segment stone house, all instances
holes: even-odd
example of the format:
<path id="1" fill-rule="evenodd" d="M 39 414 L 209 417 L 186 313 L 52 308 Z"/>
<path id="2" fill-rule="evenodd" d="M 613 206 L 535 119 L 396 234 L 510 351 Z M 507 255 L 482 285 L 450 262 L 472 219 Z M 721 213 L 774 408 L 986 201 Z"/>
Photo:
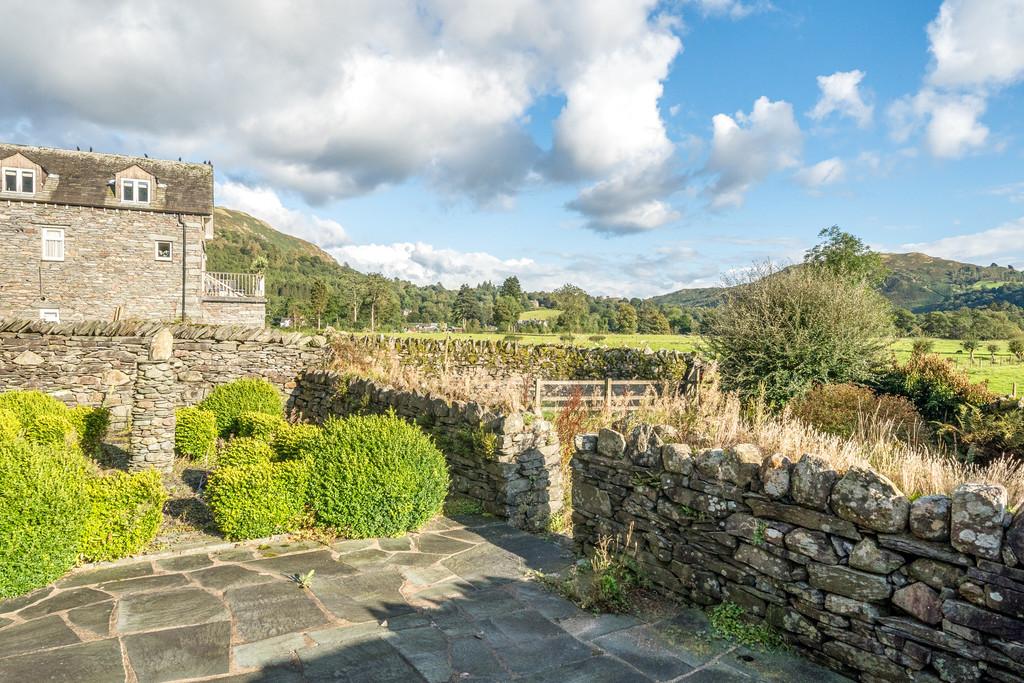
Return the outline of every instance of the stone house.
<path id="1" fill-rule="evenodd" d="M 189 320 L 194 322 L 264 326 L 265 311 L 263 275 L 206 272 L 205 241 L 213 237 L 213 169 L 210 165 L 0 143 L 0 317 L 67 322 L 90 320 Z"/>

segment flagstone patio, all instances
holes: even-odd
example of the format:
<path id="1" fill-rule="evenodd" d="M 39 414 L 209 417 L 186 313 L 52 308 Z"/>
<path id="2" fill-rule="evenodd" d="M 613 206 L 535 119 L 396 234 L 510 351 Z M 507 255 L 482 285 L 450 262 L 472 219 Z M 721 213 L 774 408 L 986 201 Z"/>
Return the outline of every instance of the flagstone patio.
<path id="1" fill-rule="evenodd" d="M 257 544 L 142 559 L 78 571 L 30 595 L 0 603 L 0 680 L 88 683 L 182 681 L 483 681 L 620 682 L 673 681 L 705 682 L 813 680 L 826 683 L 847 680 L 789 653 L 760 653 L 707 637 L 707 620 L 699 610 L 677 608 L 648 621 L 625 615 L 597 615 L 586 612 L 525 577 L 528 570 L 554 572 L 567 569 L 574 558 L 560 543 L 521 532 L 490 518 L 436 518 L 423 533 L 403 538 L 337 542 L 328 548 L 308 541 Z M 305 588 L 296 578 L 314 571 Z"/>

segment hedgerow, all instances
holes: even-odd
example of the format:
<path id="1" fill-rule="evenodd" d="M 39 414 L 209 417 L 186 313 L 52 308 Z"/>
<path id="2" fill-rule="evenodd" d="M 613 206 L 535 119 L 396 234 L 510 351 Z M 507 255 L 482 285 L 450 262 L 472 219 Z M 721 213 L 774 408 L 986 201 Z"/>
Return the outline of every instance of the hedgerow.
<path id="1" fill-rule="evenodd" d="M 216 417 L 212 412 L 193 406 L 177 409 L 176 414 L 175 441 L 175 450 L 180 455 L 195 459 L 205 458 L 214 454 L 218 435 Z"/>
<path id="2" fill-rule="evenodd" d="M 77 558 L 89 508 L 86 486 L 86 468 L 84 458 L 76 451 L 57 446 L 34 445 L 22 439 L 0 440 L 0 570 L 0 599 L 21 594 L 53 581 L 73 566 Z"/>
<path id="3" fill-rule="evenodd" d="M 287 426 L 287 422 L 279 415 L 275 415 L 251 411 L 240 414 L 236 420 L 236 432 L 238 436 L 256 438 L 268 443 L 272 442 L 278 431 Z"/>
<path id="4" fill-rule="evenodd" d="M 312 446 L 321 435 L 321 429 L 315 425 L 301 423 L 297 424 L 286 425 L 276 433 L 271 444 L 277 460 L 292 460 L 299 459 L 312 453 Z"/>
<path id="5" fill-rule="evenodd" d="M 273 458 L 274 454 L 269 444 L 262 440 L 251 437 L 236 437 L 228 442 L 218 455 L 217 460 L 217 466 L 222 468 L 255 465 L 269 463 Z"/>
<path id="6" fill-rule="evenodd" d="M 86 481 L 86 489 L 89 500 L 89 514 L 86 521 L 81 549 L 84 561 L 106 561 L 138 553 L 156 536 L 162 521 L 163 506 L 168 497 L 158 470 L 146 470 L 134 473 L 116 472 L 107 476 L 91 477 Z"/>
<path id="7" fill-rule="evenodd" d="M 279 463 L 262 462 L 241 466 L 222 467 L 214 471 L 208 483 L 207 500 L 216 526 L 228 540 L 241 540 L 262 537 L 299 528 L 305 518 L 305 503 L 308 472 L 305 464 L 299 460 Z"/>
<path id="8" fill-rule="evenodd" d="M 441 509 L 450 481 L 444 456 L 421 430 L 392 415 L 382 416 L 357 416 L 328 422 L 312 453 L 309 488 L 310 498 L 318 523 L 335 528 L 352 537 L 394 536 L 419 527 Z"/>
<path id="9" fill-rule="evenodd" d="M 203 401 L 198 404 L 201 409 L 212 411 L 215 415 L 219 434 L 225 438 L 236 431 L 238 417 L 244 413 L 255 412 L 278 416 L 283 415 L 283 405 L 281 397 L 275 387 L 265 379 L 240 379 L 216 387 Z"/>

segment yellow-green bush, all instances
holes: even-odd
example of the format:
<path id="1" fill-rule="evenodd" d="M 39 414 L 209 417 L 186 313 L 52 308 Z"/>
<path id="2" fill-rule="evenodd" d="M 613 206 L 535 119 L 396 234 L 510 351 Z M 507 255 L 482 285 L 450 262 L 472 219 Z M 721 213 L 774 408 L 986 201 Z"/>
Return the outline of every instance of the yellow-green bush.
<path id="1" fill-rule="evenodd" d="M 79 546 L 89 508 L 85 485 L 86 475 L 86 460 L 78 453 L 59 446 L 42 446 L 20 439 L 0 440 L 0 599 L 24 593 L 53 581 L 73 566 L 79 554 Z"/>
<path id="2" fill-rule="evenodd" d="M 78 434 L 66 408 L 64 413 L 47 413 L 39 414 L 27 423 L 23 422 L 23 433 L 24 439 L 34 444 L 58 446 L 77 450 L 78 442 Z"/>
<path id="3" fill-rule="evenodd" d="M 240 379 L 217 387 L 199 404 L 200 408 L 211 411 L 215 414 L 219 434 L 225 437 L 231 435 L 237 428 L 237 418 L 243 413 L 256 412 L 279 416 L 283 415 L 283 405 L 281 397 L 276 388 L 265 379 Z"/>
<path id="4" fill-rule="evenodd" d="M 211 476 L 207 488 L 207 501 L 217 527 L 228 540 L 241 540 L 261 537 L 297 529 L 305 518 L 305 497 L 308 473 L 305 463 L 300 460 L 276 463 L 262 462 L 247 465 L 218 468 Z"/>
<path id="5" fill-rule="evenodd" d="M 222 468 L 237 467 L 270 463 L 273 458 L 274 454 L 269 444 L 264 441 L 251 437 L 236 437 L 228 442 L 218 455 L 217 466 Z"/>
<path id="6" fill-rule="evenodd" d="M 238 436 L 257 438 L 270 444 L 278 432 L 289 424 L 281 416 L 257 412 L 246 412 L 239 415 L 236 419 L 236 432 Z"/>
<path id="7" fill-rule="evenodd" d="M 0 408 L 0 442 L 13 440 L 21 433 L 21 425 L 14 412 L 6 408 Z"/>
<path id="8" fill-rule="evenodd" d="M 352 537 L 394 536 L 417 528 L 441 510 L 449 482 L 447 465 L 443 455 L 420 429 L 392 415 L 382 416 L 358 416 L 328 422 L 314 446 L 310 464 L 309 495 L 318 523 L 337 529 Z"/>
<path id="9" fill-rule="evenodd" d="M 86 488 L 89 500 L 89 515 L 87 519 L 81 545 L 82 558 L 86 561 L 106 561 L 138 553 L 156 536 L 162 521 L 162 511 L 168 495 L 157 470 L 146 470 L 134 473 L 116 472 L 107 476 L 91 477 L 87 479 Z"/>
<path id="10" fill-rule="evenodd" d="M 296 460 L 310 455 L 312 447 L 321 434 L 321 429 L 315 425 L 299 423 L 299 424 L 286 425 L 276 433 L 271 444 L 277 460 Z"/>
<path id="11" fill-rule="evenodd" d="M 98 457 L 101 453 L 102 445 L 109 429 L 110 421 L 110 412 L 107 408 L 97 407 L 78 406 L 68 411 L 68 415 L 78 435 L 79 443 L 83 453 L 91 457 Z"/>
<path id="12" fill-rule="evenodd" d="M 15 390 L 0 394 L 0 407 L 11 411 L 24 427 L 41 415 L 51 414 L 56 415 L 65 415 L 68 409 L 62 402 L 40 391 L 34 390 Z"/>
<path id="13" fill-rule="evenodd" d="M 178 409 L 176 413 L 175 442 L 175 450 L 180 455 L 196 459 L 205 458 L 214 454 L 218 435 L 216 417 L 212 412 L 192 406 Z"/>

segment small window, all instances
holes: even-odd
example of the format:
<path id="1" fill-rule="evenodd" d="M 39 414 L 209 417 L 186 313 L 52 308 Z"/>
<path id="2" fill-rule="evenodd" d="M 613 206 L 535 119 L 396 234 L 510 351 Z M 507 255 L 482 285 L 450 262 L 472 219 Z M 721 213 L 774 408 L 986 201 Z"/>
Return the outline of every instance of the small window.
<path id="1" fill-rule="evenodd" d="M 34 194 L 35 190 L 35 171 L 30 169 L 9 169 L 3 169 L 3 192 L 26 194 Z"/>
<path id="2" fill-rule="evenodd" d="M 59 309 L 40 309 L 40 321 L 47 322 L 58 323 L 60 322 Z"/>
<path id="3" fill-rule="evenodd" d="M 42 260 L 47 261 L 64 261 L 64 229 L 43 228 L 41 232 L 42 236 Z"/>
<path id="4" fill-rule="evenodd" d="M 150 182 L 146 180 L 130 180 L 126 179 L 121 181 L 122 185 L 122 194 L 121 199 L 124 202 L 141 203 L 149 203 Z"/>
<path id="5" fill-rule="evenodd" d="M 155 242 L 155 260 L 160 261 L 172 261 L 172 242 L 160 240 Z"/>

